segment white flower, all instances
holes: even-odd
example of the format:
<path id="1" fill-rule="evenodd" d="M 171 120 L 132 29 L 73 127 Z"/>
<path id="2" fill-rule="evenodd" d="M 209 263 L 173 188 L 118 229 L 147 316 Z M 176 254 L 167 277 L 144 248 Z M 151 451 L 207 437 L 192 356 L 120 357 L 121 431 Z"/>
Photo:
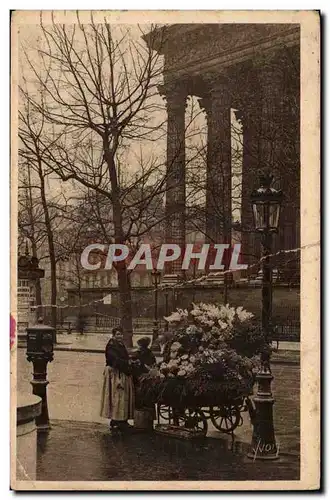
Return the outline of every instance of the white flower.
<path id="1" fill-rule="evenodd" d="M 225 330 L 227 327 L 228 326 L 227 323 L 226 323 L 220 319 L 218 320 L 218 324 L 221 329 L 221 330 Z"/>
<path id="2" fill-rule="evenodd" d="M 164 317 L 165 321 L 167 321 L 169 323 L 174 323 L 181 322 L 182 319 L 179 313 L 177 312 L 173 312 L 170 316 L 166 317 Z"/>
<path id="3" fill-rule="evenodd" d="M 195 308 L 196 309 L 194 309 L 189 313 L 193 316 L 199 316 L 201 312 L 199 309 Z"/>
<path id="4" fill-rule="evenodd" d="M 198 332 L 198 328 L 194 325 L 190 325 L 186 330 L 186 332 L 188 335 L 192 335 L 197 333 Z"/>
<path id="5" fill-rule="evenodd" d="M 181 343 L 177 342 L 175 342 L 171 345 L 171 349 L 169 350 L 173 351 L 176 351 L 182 347 Z"/>
<path id="6" fill-rule="evenodd" d="M 182 369 L 178 372 L 179 373 L 176 375 L 180 376 L 185 376 L 187 374 L 186 370 Z"/>
<path id="7" fill-rule="evenodd" d="M 253 313 L 247 312 L 249 311 L 244 310 L 242 306 L 240 306 L 236 309 L 236 313 L 237 315 L 239 320 L 242 322 L 246 321 L 254 317 Z"/>
<path id="8" fill-rule="evenodd" d="M 178 323 L 186 321 L 188 317 L 188 312 L 185 308 L 185 310 L 181 309 L 177 309 L 176 311 L 172 312 L 173 313 L 169 316 L 163 318 L 169 323 Z"/>

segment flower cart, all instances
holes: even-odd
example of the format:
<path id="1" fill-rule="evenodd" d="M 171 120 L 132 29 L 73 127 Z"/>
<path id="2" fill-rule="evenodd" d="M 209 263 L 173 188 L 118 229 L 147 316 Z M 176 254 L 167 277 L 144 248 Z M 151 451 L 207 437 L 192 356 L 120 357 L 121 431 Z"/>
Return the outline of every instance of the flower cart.
<path id="1" fill-rule="evenodd" d="M 202 431 L 205 436 L 208 429 L 208 420 L 210 420 L 216 429 L 224 433 L 232 433 L 238 426 L 242 425 L 243 421 L 241 413 L 247 411 L 251 412 L 252 404 L 248 395 L 243 397 L 239 397 L 225 403 L 221 402 L 215 405 L 213 401 L 211 406 L 197 406 L 197 402 L 190 402 L 187 407 L 170 406 L 167 404 L 157 403 L 157 419 L 159 426 L 163 420 L 170 425 L 177 425 Z"/>
<path id="2" fill-rule="evenodd" d="M 164 360 L 159 364 L 158 369 L 142 377 L 140 383 L 138 396 L 144 404 L 156 404 L 159 427 L 164 422 L 173 429 L 178 428 L 193 429 L 200 435 L 206 435 L 209 419 L 220 432 L 231 433 L 243 422 L 241 414 L 247 410 L 253 418 L 253 407 L 249 396 L 252 394 L 256 367 L 256 355 L 264 344 L 262 335 L 252 322 L 252 315 L 241 308 L 235 308 L 227 306 L 215 306 L 207 304 L 197 304 L 189 313 L 179 309 L 166 319 L 174 328 L 173 337 L 164 350 Z"/>
<path id="3" fill-rule="evenodd" d="M 151 396 L 151 391 L 154 395 L 153 400 L 156 404 L 158 426 L 164 422 L 169 425 L 193 429 L 206 436 L 209 419 L 217 430 L 226 433 L 231 433 L 243 422 L 241 413 L 251 409 L 252 404 L 249 399 L 253 386 L 253 375 L 241 380 L 229 381 L 210 379 L 202 370 L 187 378 L 177 377 L 161 379 L 155 377 L 151 380 L 146 376 L 141 382 L 141 390 L 148 401 Z"/>

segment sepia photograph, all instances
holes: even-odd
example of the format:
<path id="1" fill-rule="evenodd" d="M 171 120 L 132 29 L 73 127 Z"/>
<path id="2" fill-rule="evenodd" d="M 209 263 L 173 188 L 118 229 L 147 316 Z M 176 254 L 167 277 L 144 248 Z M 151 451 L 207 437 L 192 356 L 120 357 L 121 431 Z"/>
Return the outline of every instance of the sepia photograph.
<path id="1" fill-rule="evenodd" d="M 319 205 L 320 201 L 319 16 L 318 11 L 176 11 L 43 11 L 12 11 L 11 22 L 11 307 L 10 329 L 11 371 L 11 487 L 15 490 L 299 490 L 320 488 L 320 422 Z"/>

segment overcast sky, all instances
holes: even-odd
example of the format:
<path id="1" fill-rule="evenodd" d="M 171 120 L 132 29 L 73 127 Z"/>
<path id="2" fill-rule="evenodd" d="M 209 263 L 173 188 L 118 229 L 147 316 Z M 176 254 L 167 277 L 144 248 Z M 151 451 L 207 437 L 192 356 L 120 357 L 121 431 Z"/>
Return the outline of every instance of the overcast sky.
<path id="1" fill-rule="evenodd" d="M 40 59 L 37 51 L 42 45 L 42 32 L 39 24 L 24 24 L 19 28 L 20 60 L 20 81 L 22 84 L 22 74 L 30 82 L 34 81 L 33 72 L 26 62 L 24 52 L 26 52 L 38 72 L 40 69 Z M 186 112 L 186 124 L 190 123 L 192 116 L 194 116 L 192 123 L 187 128 L 186 134 L 187 134 L 186 142 L 187 146 L 186 152 L 187 160 L 189 160 L 190 151 L 197 147 L 201 147 L 206 144 L 206 122 L 204 114 L 201 112 L 196 97 L 191 97 L 188 101 Z M 143 139 L 130 143 L 124 154 L 124 162 L 132 173 L 138 169 L 137 164 L 137 157 L 142 155 L 147 157 L 151 155 L 165 161 L 166 147 L 166 137 L 165 135 L 155 142 L 151 143 L 147 140 Z M 66 193 L 66 196 L 77 194 L 81 191 L 73 182 L 62 182 L 51 176 L 48 183 L 49 193 L 57 194 L 61 191 Z M 166 118 L 166 113 L 164 100 L 159 96 L 153 98 L 162 109 L 159 109 L 152 118 L 157 121 L 162 123 Z M 141 41 L 141 30 L 135 25 L 128 25 L 130 32 L 130 37 L 134 40 Z M 235 200 L 234 207 L 236 214 L 240 204 L 240 200 Z M 233 171 L 239 172 L 241 168 L 240 163 L 233 166 Z M 114 25 L 114 33 L 120 33 L 120 27 Z M 149 29 L 149 25 L 144 25 L 143 29 L 146 33 Z M 237 127 L 234 114 L 232 112 L 232 119 Z M 77 46 L 80 42 L 80 37 L 77 35 Z M 190 199 L 189 203 L 197 201 L 195 199 Z M 203 202 L 203 196 L 198 198 Z M 235 142 L 234 147 L 238 147 Z"/>

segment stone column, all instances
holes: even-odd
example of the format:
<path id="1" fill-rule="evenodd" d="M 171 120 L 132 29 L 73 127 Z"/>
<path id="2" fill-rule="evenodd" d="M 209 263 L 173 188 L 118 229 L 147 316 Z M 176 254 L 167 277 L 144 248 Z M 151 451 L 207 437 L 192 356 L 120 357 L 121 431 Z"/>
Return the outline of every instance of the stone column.
<path id="1" fill-rule="evenodd" d="M 246 104 L 242 113 L 243 135 L 243 154 L 242 177 L 242 211 L 241 215 L 242 237 L 242 252 L 243 262 L 250 266 L 259 261 L 261 249 L 259 238 L 254 231 L 254 225 L 252 209 L 250 198 L 251 192 L 258 187 L 259 178 L 257 174 L 259 166 L 259 151 L 258 147 L 260 118 L 257 111 L 258 105 L 255 97 L 251 92 L 251 98 L 250 105 Z M 256 272 L 256 269 L 251 269 L 252 273 Z"/>
<path id="2" fill-rule="evenodd" d="M 300 78 L 299 49 L 292 48 L 283 61 L 283 77 L 284 83 L 281 112 L 283 125 L 282 134 L 282 146 L 280 152 L 280 159 L 283 172 L 282 174 L 283 182 L 282 188 L 285 196 L 284 208 L 286 212 L 285 220 L 292 228 L 289 235 L 282 234 L 283 244 L 286 240 L 290 245 L 285 248 L 294 248 L 299 246 L 300 242 L 296 235 L 295 226 L 299 224 L 300 184 Z M 295 61 L 294 66 L 291 60 Z"/>
<path id="3" fill-rule="evenodd" d="M 278 100 L 279 94 L 279 86 L 278 74 L 275 68 L 270 64 L 260 69 L 259 77 L 261 98 L 260 107 L 261 114 L 260 133 L 260 140 L 259 144 L 260 150 L 260 169 L 263 171 L 269 171 L 276 175 L 278 167 L 277 157 L 279 144 L 280 130 L 278 127 L 280 127 L 278 108 L 279 104 Z"/>
<path id="4" fill-rule="evenodd" d="M 230 238 L 231 218 L 231 130 L 230 101 L 226 82 L 222 82 L 218 81 L 213 83 L 209 94 L 207 112 L 208 131 L 207 162 L 207 182 L 206 205 L 207 220 L 206 221 L 206 232 L 210 240 L 212 240 L 216 243 L 231 242 L 224 239 Z"/>
<path id="5" fill-rule="evenodd" d="M 299 48 L 291 48 L 283 52 L 281 59 L 281 63 L 283 70 L 283 89 L 281 99 L 281 112 L 282 130 L 280 154 L 281 184 L 284 195 L 278 240 L 279 239 L 280 248 L 289 249 L 299 248 L 300 244 L 300 213 L 299 209 L 300 201 L 300 68 L 299 59 L 300 53 Z M 290 281 L 296 276 L 299 277 L 299 254 L 295 253 L 289 253 L 283 256 L 284 279 Z"/>
<path id="6" fill-rule="evenodd" d="M 262 90 L 262 115 L 260 145 L 260 164 L 264 169 L 268 168 L 274 175 L 278 184 L 274 186 L 281 188 L 284 194 L 278 235 L 273 240 L 273 252 L 276 253 L 284 249 L 294 248 L 297 244 L 296 238 L 299 209 L 299 175 L 300 171 L 299 146 L 300 128 L 299 105 L 300 101 L 299 94 L 300 85 L 299 78 L 299 53 L 298 60 L 294 56 L 288 57 L 287 50 L 273 57 L 271 61 L 260 70 L 260 82 Z M 281 268 L 282 274 L 287 275 L 290 260 L 294 259 L 294 254 L 277 255 L 273 260 L 273 265 Z M 297 68 L 294 70 L 292 61 L 296 62 Z"/>
<path id="7" fill-rule="evenodd" d="M 231 243 L 231 131 L 230 98 L 226 81 L 214 78 L 213 80 L 209 80 L 209 91 L 208 96 L 200 100 L 201 107 L 205 108 L 207 119 L 208 130 L 207 143 L 207 170 L 206 193 L 206 222 L 205 227 L 206 239 L 210 244 L 215 243 Z"/>
<path id="8" fill-rule="evenodd" d="M 182 269 L 182 256 L 185 244 L 185 204 L 186 200 L 185 183 L 185 114 L 187 95 L 183 85 L 178 84 L 176 85 L 164 85 L 159 87 L 159 92 L 163 95 L 166 100 L 167 114 L 167 154 L 166 205 L 165 209 L 166 217 L 166 230 L 165 235 L 166 243 L 171 243 L 179 245 L 182 250 L 180 259 L 165 264 L 165 274 L 181 276 L 183 274 Z"/>

